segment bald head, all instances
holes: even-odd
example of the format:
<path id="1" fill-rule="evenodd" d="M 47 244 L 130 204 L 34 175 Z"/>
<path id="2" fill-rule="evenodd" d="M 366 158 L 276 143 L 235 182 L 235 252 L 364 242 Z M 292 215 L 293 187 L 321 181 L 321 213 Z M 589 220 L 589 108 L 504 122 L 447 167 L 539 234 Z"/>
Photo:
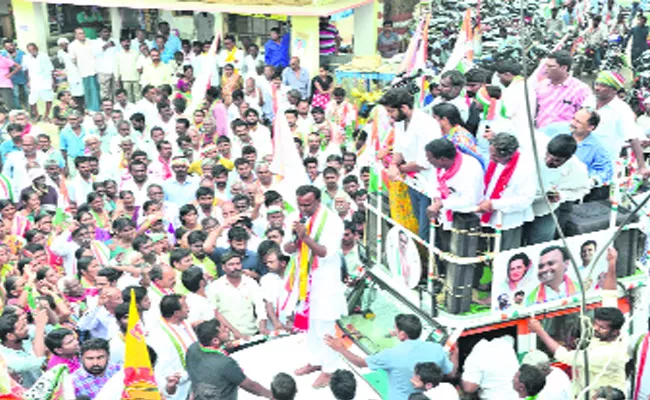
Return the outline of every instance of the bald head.
<path id="1" fill-rule="evenodd" d="M 234 203 L 233 203 L 229 201 L 221 203 L 221 206 L 223 218 L 226 219 L 230 218 L 236 215 L 237 213 L 236 207 L 235 207 Z"/>

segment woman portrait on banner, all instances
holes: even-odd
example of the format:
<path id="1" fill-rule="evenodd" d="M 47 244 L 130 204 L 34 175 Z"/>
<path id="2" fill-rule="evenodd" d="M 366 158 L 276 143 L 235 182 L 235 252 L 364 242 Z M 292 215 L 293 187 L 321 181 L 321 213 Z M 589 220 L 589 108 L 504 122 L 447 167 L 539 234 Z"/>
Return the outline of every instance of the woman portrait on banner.
<path id="1" fill-rule="evenodd" d="M 501 280 L 496 295 L 507 294 L 509 299 L 514 300 L 517 294 L 522 295 L 518 292 L 524 292 L 524 297 L 527 295 L 534 277 L 534 273 L 533 262 L 526 253 L 520 252 L 510 257 L 506 266 L 505 280 Z"/>

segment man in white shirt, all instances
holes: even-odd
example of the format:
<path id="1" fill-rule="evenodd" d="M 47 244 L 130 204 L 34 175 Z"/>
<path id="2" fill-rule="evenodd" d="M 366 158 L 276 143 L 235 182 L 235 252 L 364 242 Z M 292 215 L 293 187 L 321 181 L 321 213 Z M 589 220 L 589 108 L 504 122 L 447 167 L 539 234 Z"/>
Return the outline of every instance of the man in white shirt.
<path id="1" fill-rule="evenodd" d="M 533 350 L 526 354 L 522 360 L 522 364 L 530 365 L 540 370 L 546 377 L 546 383 L 543 389 L 537 396 L 537 400 L 568 400 L 572 399 L 571 390 L 571 381 L 565 372 L 558 368 L 551 366 L 549 358 L 547 354 L 539 350 Z"/>
<path id="2" fill-rule="evenodd" d="M 432 141 L 425 146 L 427 160 L 434 168 L 429 175 L 429 186 L 432 190 L 430 194 L 433 203 L 427 209 L 429 217 L 437 217 L 442 223 L 444 229 L 449 230 L 452 224 L 452 212 L 465 212 L 473 208 L 481 200 L 484 191 L 483 170 L 476 158 L 465 154 L 457 150 L 453 143 L 447 139 L 441 138 Z"/>
<path id="3" fill-rule="evenodd" d="M 137 62 L 139 53 L 137 48 L 131 49 L 131 42 L 127 36 L 121 39 L 122 50 L 116 53 L 115 78 L 116 87 L 120 87 L 126 91 L 126 98 L 122 101 L 123 107 L 127 105 L 127 101 L 133 104 L 140 95 L 140 75 L 137 69 Z M 123 108 L 124 118 L 129 119 L 130 113 L 128 116 Z M 117 100 L 117 94 L 116 92 L 116 102 Z"/>
<path id="4" fill-rule="evenodd" d="M 198 267 L 194 266 L 182 272 L 181 278 L 183 285 L 189 292 L 186 296 L 186 300 L 189 310 L 188 322 L 193 326 L 201 322 L 209 320 L 215 317 L 215 309 L 211 304 L 209 300 L 206 296 L 206 288 L 207 282 L 202 269 Z"/>
<path id="5" fill-rule="evenodd" d="M 521 247 L 523 224 L 533 219 L 532 204 L 534 200 L 537 186 L 534 178 L 536 173 L 531 162 L 519 153 L 517 140 L 514 136 L 507 133 L 500 133 L 495 136 L 490 144 L 489 150 L 491 159 L 486 172 L 486 185 L 484 199 L 478 205 L 478 212 L 483 214 L 480 220 L 484 226 L 496 229 L 499 224 L 498 212 L 502 213 L 502 225 L 501 250 Z"/>
<path id="6" fill-rule="evenodd" d="M 241 71 L 243 66 L 245 53 L 235 46 L 235 37 L 231 35 L 226 35 L 223 40 L 223 47 L 218 54 L 218 67 L 223 69 L 226 64 L 232 64 L 237 72 Z"/>
<path id="7" fill-rule="evenodd" d="M 97 78 L 100 89 L 100 98 L 102 99 L 107 98 L 112 99 L 114 94 L 114 80 L 117 52 L 117 48 L 114 41 L 110 37 L 111 32 L 108 27 L 102 27 L 99 32 L 99 38 L 94 41 L 94 47 L 96 60 Z"/>
<path id="8" fill-rule="evenodd" d="M 181 374 L 176 392 L 167 398 L 171 400 L 186 400 L 189 394 L 191 383 L 187 374 L 185 356 L 190 345 L 197 341 L 196 335 L 187 320 L 189 315 L 189 307 L 184 297 L 177 294 L 170 294 L 163 297 L 160 302 L 160 313 L 162 317 L 159 324 L 151 330 L 147 340 L 148 344 L 155 350 L 158 358 L 155 376 L 157 382 L 165 382 L 170 375 Z"/>
<path id="9" fill-rule="evenodd" d="M 299 265 L 300 259 L 298 255 L 306 251 L 309 255 L 308 259 L 317 259 L 318 269 L 312 269 L 314 265 L 307 265 L 308 270 L 307 274 L 300 273 L 301 268 L 290 268 L 288 272 L 289 285 L 282 311 L 288 315 L 294 312 L 294 327 L 307 330 L 307 343 L 310 363 L 295 371 L 296 375 L 305 375 L 318 371 L 322 372 L 312 385 L 317 389 L 328 385 L 332 374 L 336 370 L 337 354 L 330 348 L 326 346 L 324 340 L 326 336 L 334 334 L 336 320 L 348 312 L 344 294 L 345 289 L 341 281 L 341 257 L 339 251 L 344 230 L 343 223 L 336 213 L 321 204 L 321 191 L 314 186 L 306 185 L 298 188 L 296 194 L 301 219 L 289 224 L 296 233 L 296 241 L 291 241 L 284 244 L 284 251 L 297 259 L 292 265 Z"/>
<path id="10" fill-rule="evenodd" d="M 546 242 L 554 239 L 556 227 L 552 215 L 562 202 L 581 200 L 589 192 L 591 187 L 586 166 L 574 155 L 577 148 L 577 144 L 574 138 L 568 134 L 561 134 L 554 137 L 546 146 L 542 146 L 546 142 L 540 134 L 541 148 L 546 150 L 540 156 L 540 163 L 541 175 L 545 193 L 538 186 L 535 200 L 532 205 L 535 220 L 525 224 L 524 230 L 526 244 L 531 245 Z M 547 206 L 546 199 L 551 203 L 551 209 Z M 529 177 L 537 181 L 536 176 Z"/>
<path id="11" fill-rule="evenodd" d="M 462 120 L 466 122 L 469 115 L 469 106 L 465 98 L 462 94 L 463 88 L 465 87 L 466 81 L 462 73 L 456 70 L 445 71 L 441 76 L 439 87 L 440 87 L 440 95 L 434 99 L 430 106 L 431 107 L 441 103 L 451 103 L 457 107 L 461 115 Z"/>
<path id="12" fill-rule="evenodd" d="M 481 339 L 473 348 L 465 360 L 461 382 L 461 387 L 465 393 L 478 393 L 480 400 L 516 400 L 520 398 L 513 388 L 512 381 L 519 367 L 519 363 L 514 348 L 514 339 L 507 335 L 490 340 Z"/>
<path id="13" fill-rule="evenodd" d="M 413 109 L 413 96 L 405 89 L 390 89 L 383 97 L 380 102 L 386 109 L 391 118 L 395 123 L 395 135 L 394 154 L 391 164 L 388 169 L 389 178 L 393 181 L 400 180 L 403 173 L 407 175 L 405 181 L 409 186 L 409 194 L 415 215 L 419 223 L 419 237 L 428 242 L 430 224 L 427 215 L 427 207 L 431 204 L 431 200 L 426 194 L 426 176 L 422 176 L 432 169 L 425 155 L 425 145 L 433 140 L 441 137 L 441 132 L 439 124 L 432 116 L 419 109 Z"/>
<path id="14" fill-rule="evenodd" d="M 244 58 L 244 64 L 242 76 L 247 77 L 251 77 L 255 78 L 259 76 L 257 72 L 257 66 L 264 66 L 264 57 L 259 54 L 259 49 L 258 45 L 254 44 L 250 44 L 247 49 L 247 54 Z"/>
<path id="15" fill-rule="evenodd" d="M 37 151 L 36 144 L 36 140 L 35 136 L 29 134 L 22 137 L 22 151 L 15 151 L 8 154 L 4 163 L 2 172 L 4 176 L 10 179 L 13 192 L 13 198 L 18 200 L 23 189 L 31 185 L 31 181 L 28 176 L 28 168 L 30 164 L 37 164 L 42 167 L 47 159 L 47 157 L 43 152 Z"/>
<path id="16" fill-rule="evenodd" d="M 255 109 L 251 108 L 244 112 L 244 118 L 249 128 L 249 134 L 255 144 L 258 154 L 258 158 L 262 158 L 266 155 L 273 154 L 273 144 L 269 128 L 259 123 L 259 114 Z"/>
<path id="17" fill-rule="evenodd" d="M 27 50 L 29 54 L 24 57 L 23 62 L 23 67 L 27 73 L 30 85 L 29 90 L 29 102 L 32 113 L 37 120 L 39 117 L 37 102 L 40 100 L 44 101 L 46 106 L 44 117 L 46 121 L 49 120 L 50 111 L 52 106 L 52 102 L 54 95 L 52 88 L 52 75 L 54 68 L 48 55 L 40 53 L 38 47 L 33 43 L 27 44 Z"/>
<path id="18" fill-rule="evenodd" d="M 100 99 L 99 87 L 96 74 L 95 56 L 93 43 L 86 39 L 83 29 L 80 27 L 75 30 L 75 40 L 68 46 L 68 52 L 72 61 L 77 67 L 81 76 L 84 93 L 85 108 L 91 111 L 99 111 Z"/>
<path id="19" fill-rule="evenodd" d="M 127 90 L 123 87 L 122 89 L 118 89 L 115 94 L 115 98 L 114 109 L 122 111 L 123 117 L 125 121 L 131 120 L 129 119 L 136 111 L 136 107 L 133 101 L 141 95 L 140 85 L 137 81 L 133 86 L 133 100 L 130 99 L 130 95 Z M 120 71 L 120 79 L 124 79 Z M 124 81 L 121 82 L 124 86 Z M 135 90 L 137 87 L 137 91 Z"/>
<path id="20" fill-rule="evenodd" d="M 613 163 L 617 160 L 623 147 L 628 141 L 637 161 L 637 173 L 647 179 L 650 174 L 650 170 L 646 167 L 640 141 L 646 139 L 643 130 L 636 122 L 636 117 L 630 106 L 618 97 L 617 92 L 624 87 L 624 79 L 620 74 L 610 71 L 601 71 L 594 82 L 594 97 L 585 100 L 585 106 L 595 108 L 600 117 L 600 122 L 592 134 L 607 151 Z"/>
<path id="21" fill-rule="evenodd" d="M 143 114 L 145 118 L 145 124 L 150 124 L 157 120 L 159 115 L 157 106 L 156 102 L 157 92 L 157 88 L 152 84 L 148 84 L 143 87 L 142 92 L 142 98 L 135 104 L 136 111 Z"/>

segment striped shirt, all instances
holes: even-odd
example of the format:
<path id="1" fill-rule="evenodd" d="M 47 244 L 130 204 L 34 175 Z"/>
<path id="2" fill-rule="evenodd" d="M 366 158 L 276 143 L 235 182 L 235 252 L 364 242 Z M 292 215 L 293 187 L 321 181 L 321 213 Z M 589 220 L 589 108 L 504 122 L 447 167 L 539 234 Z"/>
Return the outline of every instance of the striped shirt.
<path id="1" fill-rule="evenodd" d="M 339 35 L 337 28 L 333 24 L 329 23 L 326 25 L 320 25 L 319 31 L 320 49 L 320 55 L 330 55 L 336 53 L 336 39 Z"/>
<path id="2" fill-rule="evenodd" d="M 537 129 L 542 128 L 553 123 L 562 122 L 570 122 L 575 114 L 581 107 L 586 98 L 591 95 L 591 90 L 586 84 L 573 77 L 568 77 L 564 82 L 558 85 L 552 84 L 550 79 L 546 79 L 539 83 L 536 92 L 538 110 L 536 119 Z"/>

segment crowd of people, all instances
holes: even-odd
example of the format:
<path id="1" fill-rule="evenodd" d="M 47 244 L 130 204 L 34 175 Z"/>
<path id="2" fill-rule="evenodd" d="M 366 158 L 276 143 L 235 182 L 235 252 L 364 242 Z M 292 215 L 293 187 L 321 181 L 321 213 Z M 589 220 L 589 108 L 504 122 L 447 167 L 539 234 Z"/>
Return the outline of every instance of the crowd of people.
<path id="1" fill-rule="evenodd" d="M 556 230 L 551 214 L 566 203 L 602 196 L 611 182 L 615 160 L 629 145 L 640 176 L 650 175 L 643 156 L 644 133 L 628 105 L 617 96 L 625 81 L 616 71 L 600 71 L 592 88 L 570 75 L 572 58 L 568 51 L 556 51 L 544 61 L 543 75 L 531 96 L 545 194 L 536 184 L 528 122 L 521 67 L 514 59 L 499 64 L 496 75 L 480 68 L 442 73 L 439 82 L 431 82 L 430 105 L 414 109 L 414 97 L 405 89 L 389 89 L 381 99 L 376 119 L 364 128 L 358 125 L 358 111 L 323 63 L 315 77 L 290 55 L 288 33 L 272 28 L 262 54 L 256 44 L 237 43 L 235 36 L 225 35 L 214 59 L 214 42 L 181 40 L 166 22 L 159 23 L 152 41 L 142 29 L 117 41 L 91 12 L 82 13 L 72 42 L 61 38 L 55 63 L 33 43 L 24 52 L 7 39 L 0 57 L 0 160 L 0 272 L 3 309 L 0 319 L 0 352 L 14 381 L 29 389 L 45 371 L 63 363 L 68 368 L 75 399 L 113 399 L 123 389 L 125 349 L 130 302 L 134 296 L 160 392 L 169 400 L 236 399 L 239 388 L 262 397 L 283 400 L 300 398 L 293 375 L 279 372 L 271 382 L 255 382 L 229 355 L 236 345 L 279 332 L 305 332 L 310 363 L 290 373 L 296 376 L 319 372 L 314 388 L 330 387 L 334 399 L 353 400 L 358 377 L 335 366 L 341 356 L 357 367 L 388 371 L 389 400 L 459 398 L 458 390 L 442 379 L 455 379 L 464 394 L 476 393 L 481 399 L 570 398 L 571 387 L 549 383 L 569 381 L 565 374 L 549 367 L 548 355 L 533 351 L 520 367 L 511 341 L 504 337 L 476 347 L 461 367 L 456 349 L 448 353 L 439 345 L 421 340 L 422 323 L 415 315 L 399 314 L 394 320 L 399 346 L 362 359 L 335 336 L 335 321 L 346 312 L 345 287 L 358 284 L 365 263 L 359 241 L 364 235 L 367 204 L 375 158 L 367 165 L 359 165 L 365 146 L 383 119 L 394 133 L 378 154 L 390 177 L 393 218 L 429 241 L 431 219 L 440 221 L 439 247 L 448 247 L 454 212 L 476 212 L 486 230 L 502 228 L 502 250 L 553 240 Z M 285 123 L 309 180 L 289 192 L 274 166 L 284 161 L 274 140 Z M 594 353 L 618 350 L 622 314 L 606 307 L 595 319 Z M 341 37 L 329 18 L 320 18 L 320 57 L 325 62 L 338 52 Z M 574 353 L 553 340 L 532 320 L 531 328 L 555 357 L 572 363 Z M 377 46 L 385 58 L 394 57 L 400 46 L 388 20 Z M 590 375 L 608 368 L 613 374 L 604 392 L 622 391 L 619 364 L 591 365 Z M 560 294 L 551 275 L 542 285 L 549 297 Z M 195 82 L 207 75 L 208 90 L 196 90 Z M 503 364 L 503 369 L 487 368 L 487 359 Z"/>

